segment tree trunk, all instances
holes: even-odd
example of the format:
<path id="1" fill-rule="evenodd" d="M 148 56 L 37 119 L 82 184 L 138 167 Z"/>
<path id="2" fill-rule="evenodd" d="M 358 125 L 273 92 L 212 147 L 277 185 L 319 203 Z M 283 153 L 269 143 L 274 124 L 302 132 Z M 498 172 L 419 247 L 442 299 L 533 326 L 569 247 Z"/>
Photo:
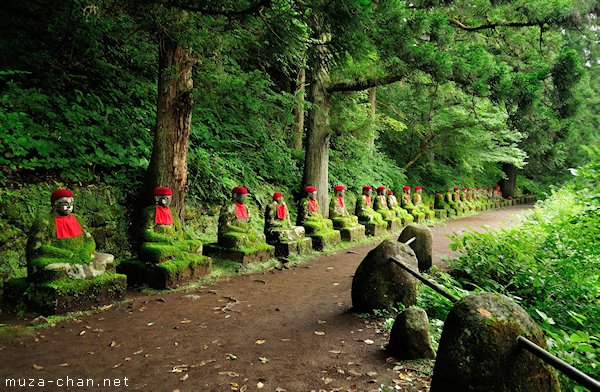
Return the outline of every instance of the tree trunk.
<path id="1" fill-rule="evenodd" d="M 296 87 L 295 96 L 296 101 L 294 109 L 295 127 L 294 137 L 293 148 L 297 150 L 302 150 L 302 145 L 304 129 L 304 118 L 305 112 L 304 108 L 306 73 L 304 66 L 299 69 Z"/>
<path id="2" fill-rule="evenodd" d="M 376 113 L 376 97 L 377 87 L 370 87 L 368 90 L 368 97 L 370 105 L 370 111 L 369 113 L 372 120 L 375 121 Z M 374 146 L 375 142 L 375 133 L 374 131 L 372 135 L 369 139 L 368 142 L 369 146 Z"/>
<path id="3" fill-rule="evenodd" d="M 184 49 L 164 32 L 159 32 L 159 70 L 158 95 L 155 135 L 151 160 L 149 168 L 149 186 L 165 186 L 171 188 L 173 192 L 172 208 L 177 212 L 183 224 L 183 208 L 187 184 L 187 154 L 190 135 L 193 102 L 191 92 L 193 86 L 192 71 L 194 64 Z"/>
<path id="4" fill-rule="evenodd" d="M 515 197 L 515 190 L 516 180 L 518 173 L 517 167 L 511 164 L 506 163 L 501 166 L 508 179 L 503 179 L 500 184 L 501 188 L 502 195 L 506 198 L 510 196 Z"/>
<path id="5" fill-rule="evenodd" d="M 323 216 L 328 216 L 328 174 L 330 127 L 329 111 L 331 103 L 331 95 L 327 90 L 329 54 L 327 46 L 329 35 L 322 33 L 317 35 L 318 39 L 309 51 L 309 87 L 308 100 L 312 103 L 308 112 L 307 137 L 304 164 L 303 186 L 311 185 L 316 187 L 318 191 L 318 200 Z M 319 31 L 316 18 L 312 21 L 316 27 L 313 31 Z"/>

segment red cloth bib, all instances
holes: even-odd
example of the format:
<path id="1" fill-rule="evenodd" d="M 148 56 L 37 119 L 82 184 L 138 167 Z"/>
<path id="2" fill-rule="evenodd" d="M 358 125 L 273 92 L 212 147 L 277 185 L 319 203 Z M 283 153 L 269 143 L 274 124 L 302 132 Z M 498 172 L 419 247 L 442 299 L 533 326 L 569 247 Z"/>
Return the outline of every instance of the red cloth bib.
<path id="1" fill-rule="evenodd" d="M 169 225 L 173 224 L 173 221 L 171 212 L 169 207 L 161 206 L 157 205 L 155 209 L 155 223 L 158 224 Z"/>
<path id="2" fill-rule="evenodd" d="M 315 212 L 319 210 L 318 209 L 317 205 L 316 200 L 308 199 L 309 205 L 309 209 L 311 212 Z"/>
<path id="3" fill-rule="evenodd" d="M 235 215 L 237 219 L 247 219 L 248 217 L 248 213 L 246 205 L 244 204 L 235 203 L 236 209 L 236 211 Z"/>
<path id="4" fill-rule="evenodd" d="M 366 205 L 370 207 L 371 205 L 371 198 L 370 196 L 365 196 L 366 204 Z"/>
<path id="5" fill-rule="evenodd" d="M 337 204 L 338 206 L 345 207 L 345 203 L 343 197 L 339 196 L 337 196 L 337 201 L 338 199 Z"/>
<path id="6" fill-rule="evenodd" d="M 382 195 L 377 197 L 381 198 L 380 199 L 380 201 L 381 205 L 386 206 L 387 204 L 385 196 Z"/>
<path id="7" fill-rule="evenodd" d="M 281 205 L 277 205 L 277 217 L 282 220 L 286 218 L 287 214 L 287 210 L 285 205 L 283 204 Z"/>
<path id="8" fill-rule="evenodd" d="M 69 215 L 67 216 L 56 216 L 54 217 L 56 229 L 56 236 L 58 239 L 71 238 L 79 236 L 83 234 L 83 232 L 78 222 L 76 217 L 73 215 Z"/>

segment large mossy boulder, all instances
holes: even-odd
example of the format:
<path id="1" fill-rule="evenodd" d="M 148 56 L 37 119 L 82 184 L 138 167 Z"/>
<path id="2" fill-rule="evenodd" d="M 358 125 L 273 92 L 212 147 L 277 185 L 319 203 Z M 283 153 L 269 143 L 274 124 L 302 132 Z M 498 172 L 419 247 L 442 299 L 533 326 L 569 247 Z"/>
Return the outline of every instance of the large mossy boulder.
<path id="1" fill-rule="evenodd" d="M 496 293 L 482 293 L 465 297 L 454 305 L 445 322 L 438 350 L 431 386 L 431 392 L 479 391 L 500 392 L 545 392 L 560 391 L 560 386 L 554 369 L 523 349 L 517 347 L 517 337 L 521 335 L 546 349 L 546 341 L 541 329 L 523 309 L 507 297 Z"/>
<path id="2" fill-rule="evenodd" d="M 435 352 L 432 347 L 429 335 L 429 321 L 426 313 L 423 309 L 415 307 L 410 307 L 397 315 L 392 329 L 390 335 L 390 340 L 387 349 L 395 357 L 401 360 L 424 359 L 431 359 L 435 358 Z"/>
<path id="3" fill-rule="evenodd" d="M 418 262 L 412 249 L 407 245 L 386 239 L 378 246 L 369 252 L 356 271 L 352 283 L 352 299 L 354 311 L 371 312 L 376 309 L 385 309 L 392 310 L 400 302 L 408 307 L 416 303 L 417 293 L 417 280 L 401 267 L 390 261 L 390 257 L 395 257 L 412 269 L 416 269 Z"/>
<path id="4" fill-rule="evenodd" d="M 409 245 L 414 251 L 418 261 L 418 270 L 422 272 L 430 269 L 432 265 L 432 245 L 433 241 L 431 229 L 427 226 L 415 224 L 410 224 L 405 227 L 401 233 L 398 239 L 399 242 L 405 243 L 414 237 L 416 239 L 409 244 Z"/>

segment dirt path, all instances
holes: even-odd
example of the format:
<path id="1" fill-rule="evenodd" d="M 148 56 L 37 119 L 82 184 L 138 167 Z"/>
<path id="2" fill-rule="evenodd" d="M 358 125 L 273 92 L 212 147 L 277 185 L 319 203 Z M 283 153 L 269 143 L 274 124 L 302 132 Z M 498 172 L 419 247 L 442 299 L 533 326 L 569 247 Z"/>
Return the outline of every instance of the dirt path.
<path id="1" fill-rule="evenodd" d="M 0 391 L 19 389 L 5 387 L 5 380 L 22 378 L 46 385 L 41 390 L 85 390 L 208 391 L 376 391 L 380 385 L 392 386 L 398 384 L 406 391 L 426 390 L 430 378 L 416 369 L 393 369 L 396 364 L 382 349 L 388 338 L 372 324 L 349 312 L 352 275 L 366 254 L 376 243 L 318 258 L 304 266 L 286 270 L 232 278 L 193 292 L 146 295 L 130 293 L 130 303 L 39 331 L 36 336 L 24 339 L 0 342 Z M 448 222 L 444 227 L 434 227 L 434 255 L 448 254 L 446 234 L 472 226 L 502 227 L 516 220 L 513 216 L 531 206 L 514 206 L 503 210 L 489 212 Z M 119 387 L 76 388 L 77 383 L 87 383 L 89 379 L 101 386 L 108 379 L 121 382 Z M 66 385 L 70 378 L 69 388 L 56 386 L 56 382 Z"/>

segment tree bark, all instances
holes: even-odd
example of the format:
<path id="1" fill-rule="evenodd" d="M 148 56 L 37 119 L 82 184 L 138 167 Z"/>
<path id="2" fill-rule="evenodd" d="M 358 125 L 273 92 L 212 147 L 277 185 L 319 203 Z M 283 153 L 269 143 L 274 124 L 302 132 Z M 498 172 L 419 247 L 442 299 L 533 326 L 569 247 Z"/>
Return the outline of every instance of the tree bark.
<path id="1" fill-rule="evenodd" d="M 322 215 L 327 217 L 329 213 L 328 208 L 328 170 L 329 156 L 330 122 L 329 111 L 331 104 L 331 95 L 327 90 L 327 83 L 329 76 L 329 53 L 327 45 L 329 35 L 325 33 L 318 33 L 320 31 L 317 18 L 313 18 L 314 27 L 313 31 L 317 32 L 318 41 L 310 48 L 308 57 L 309 65 L 309 83 L 308 100 L 312 103 L 308 112 L 307 131 L 307 137 L 304 164 L 303 187 L 309 185 L 315 186 L 318 191 L 317 195 Z"/>
<path id="2" fill-rule="evenodd" d="M 305 112 L 304 107 L 305 107 L 304 103 L 306 86 L 306 71 L 303 65 L 298 72 L 297 85 L 296 89 L 295 94 L 296 103 L 294 108 L 295 128 L 294 137 L 293 148 L 297 150 L 302 150 L 302 145 L 304 130 L 304 118 Z"/>
<path id="3" fill-rule="evenodd" d="M 511 164 L 506 163 L 501 166 L 508 179 L 503 179 L 500 184 L 501 188 L 502 195 L 506 198 L 510 196 L 515 198 L 515 190 L 516 180 L 518 173 L 518 168 Z"/>
<path id="4" fill-rule="evenodd" d="M 187 185 L 187 154 L 191 128 L 192 110 L 193 103 L 191 91 L 193 86 L 192 73 L 194 62 L 180 45 L 164 32 L 159 32 L 159 70 L 158 93 L 155 134 L 152 155 L 149 167 L 149 187 L 164 186 L 171 188 L 173 192 L 172 207 L 184 223 L 183 208 Z"/>

